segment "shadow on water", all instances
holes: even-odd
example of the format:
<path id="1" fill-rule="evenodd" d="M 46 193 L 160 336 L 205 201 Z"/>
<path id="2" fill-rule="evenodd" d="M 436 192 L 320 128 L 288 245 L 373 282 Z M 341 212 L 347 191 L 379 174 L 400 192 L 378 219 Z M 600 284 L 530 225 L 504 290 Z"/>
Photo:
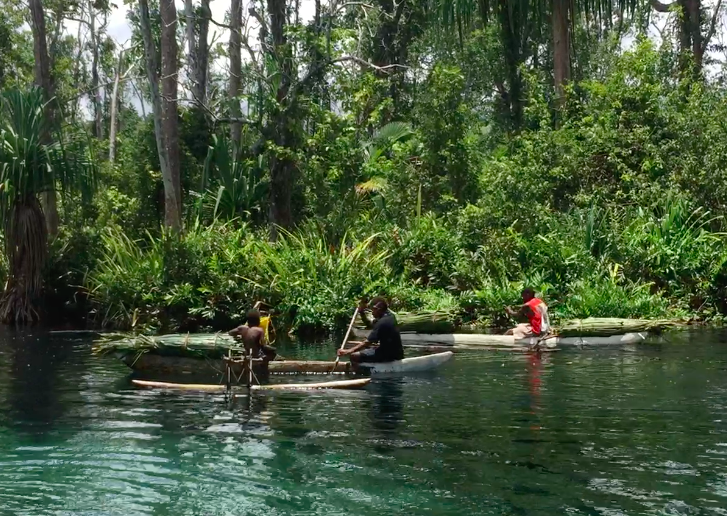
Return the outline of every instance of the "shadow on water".
<path id="1" fill-rule="evenodd" d="M 68 340 L 52 340 L 47 333 L 35 331 L 18 331 L 4 328 L 0 333 L 0 354 L 8 366 L 1 395 L 9 409 L 5 423 L 30 435 L 35 439 L 42 439 L 53 428 L 69 407 L 71 401 L 68 397 L 78 396 L 79 386 L 74 380 L 83 373 L 81 354 L 72 352 L 76 341 Z M 70 376 L 66 374 L 71 368 L 73 372 Z"/>
<path id="2" fill-rule="evenodd" d="M 396 435 L 397 431 L 403 420 L 403 380 L 400 378 L 391 378 L 372 382 L 369 387 L 370 418 L 373 426 L 383 437 L 392 437 Z"/>
<path id="3" fill-rule="evenodd" d="M 395 447 L 400 447 L 401 427 L 404 422 L 403 380 L 399 378 L 388 378 L 372 382 L 369 386 L 369 395 L 365 402 L 368 407 L 369 418 L 373 430 L 372 434 L 374 445 L 374 449 L 380 452 L 386 452 Z"/>

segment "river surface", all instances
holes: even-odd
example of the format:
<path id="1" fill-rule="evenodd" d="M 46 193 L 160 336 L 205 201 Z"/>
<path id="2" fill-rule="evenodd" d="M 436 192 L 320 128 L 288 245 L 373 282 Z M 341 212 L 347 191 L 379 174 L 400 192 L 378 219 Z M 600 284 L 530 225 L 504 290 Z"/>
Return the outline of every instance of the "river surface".
<path id="1" fill-rule="evenodd" d="M 161 392 L 138 389 L 131 385 L 127 368 L 113 359 L 91 356 L 89 339 L 5 332 L 0 333 L 0 514 L 31 515 L 390 515 L 499 515 L 622 514 L 727 515 L 727 333 L 712 331 L 676 334 L 655 344 L 599 350 L 568 350 L 542 357 L 489 352 L 462 352 L 437 372 L 374 382 L 364 391 L 257 394 L 227 403 L 222 395 Z M 331 358 L 334 343 L 285 348 L 285 356 Z"/>

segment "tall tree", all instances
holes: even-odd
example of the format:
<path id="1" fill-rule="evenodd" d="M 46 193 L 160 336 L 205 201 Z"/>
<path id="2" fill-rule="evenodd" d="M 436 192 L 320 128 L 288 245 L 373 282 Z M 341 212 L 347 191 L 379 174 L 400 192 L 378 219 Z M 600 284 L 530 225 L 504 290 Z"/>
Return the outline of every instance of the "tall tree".
<path id="1" fill-rule="evenodd" d="M 230 14 L 229 59 L 229 64 L 230 70 L 229 75 L 228 92 L 230 104 L 230 112 L 232 120 L 231 125 L 231 139 L 237 150 L 240 144 L 242 125 L 241 121 L 240 96 L 242 92 L 241 80 L 242 68 L 241 48 L 242 44 L 242 0 L 232 0 Z"/>
<path id="2" fill-rule="evenodd" d="M 701 0 L 677 0 L 671 3 L 664 3 L 658 0 L 650 0 L 651 5 L 656 11 L 664 13 L 675 12 L 677 19 L 680 49 L 680 68 L 683 74 L 697 77 L 702 74 L 704 63 L 704 56 L 711 41 L 716 31 L 718 20 L 722 13 L 722 0 L 718 0 L 707 25 L 702 22 L 708 18 L 708 11 L 704 7 Z"/>
<path id="3" fill-rule="evenodd" d="M 165 211 L 165 223 L 175 230 L 181 230 L 181 211 L 182 203 L 180 169 L 180 157 L 178 115 L 178 45 L 176 33 L 177 29 L 177 13 L 174 0 L 160 0 L 161 26 L 162 121 L 165 143 L 168 150 L 169 180 L 172 187 L 168 195 L 165 191 L 165 204 L 170 202 L 171 208 Z"/>
<path id="4" fill-rule="evenodd" d="M 43 297 L 43 270 L 48 254 L 46 221 L 38 199 L 46 192 L 55 192 L 58 186 L 68 193 L 91 185 L 91 162 L 82 150 L 77 148 L 74 154 L 62 152 L 63 147 L 49 137 L 51 129 L 44 105 L 46 95 L 39 87 L 27 92 L 13 90 L 4 92 L 0 99 L 0 214 L 4 227 L 4 244 L 8 267 L 8 278 L 0 303 L 0 321 L 13 324 L 24 324 L 38 321 Z"/>
<path id="5" fill-rule="evenodd" d="M 571 35 L 570 25 L 571 11 L 571 0 L 552 0 L 552 12 L 551 16 L 552 24 L 553 50 L 553 65 L 554 81 L 558 103 L 562 104 L 565 98 L 564 86 L 571 80 L 571 68 L 570 57 L 571 43 L 570 39 Z"/>
<path id="6" fill-rule="evenodd" d="M 535 36 L 534 29 L 549 15 L 552 34 L 551 41 L 554 85 L 559 106 L 562 102 L 565 85 L 571 78 L 571 37 L 575 18 L 577 14 L 596 15 L 601 19 L 610 21 L 615 7 L 620 11 L 632 12 L 637 8 L 638 0 L 497 0 L 493 2 L 486 0 L 433 0 L 436 8 L 432 10 L 445 25 L 461 31 L 466 27 L 473 27 L 473 20 L 479 15 L 479 22 L 485 25 L 496 19 L 500 26 L 511 90 L 506 93 L 507 101 L 513 108 L 513 119 L 516 125 L 520 123 L 522 103 L 521 94 L 522 83 L 517 70 L 530 56 L 531 39 Z"/>
<path id="7" fill-rule="evenodd" d="M 97 14 L 95 9 L 93 0 L 89 0 L 87 5 L 89 22 L 88 23 L 90 34 L 90 40 L 92 56 L 91 71 L 91 78 L 92 98 L 94 109 L 94 135 L 99 139 L 103 139 L 103 108 L 99 72 L 100 38 L 99 31 L 96 24 L 97 20 Z"/>
<path id="8" fill-rule="evenodd" d="M 202 0 L 199 10 L 194 7 L 193 0 L 185 0 L 186 35 L 187 43 L 187 61 L 188 73 L 193 101 L 200 108 L 206 106 L 207 98 L 207 81 L 209 62 L 209 53 L 208 32 L 211 15 L 209 5 L 211 0 Z"/>
<path id="9" fill-rule="evenodd" d="M 284 109 L 296 100 L 289 97 L 294 72 L 291 49 L 287 39 L 286 28 L 286 0 L 266 0 L 270 21 L 270 34 L 271 44 L 266 46 L 275 66 L 275 71 L 280 77 L 276 94 L 275 112 L 271 114 L 272 123 L 267 126 L 267 136 L 275 145 L 270 157 L 271 185 L 270 222 L 288 229 L 293 225 L 293 218 L 291 201 L 294 179 L 295 164 L 289 150 L 297 147 L 295 121 L 289 118 L 290 111 Z"/>
<path id="10" fill-rule="evenodd" d="M 118 123 L 119 99 L 122 95 L 121 81 L 126 79 L 127 75 L 133 71 L 136 67 L 136 63 L 129 64 L 126 71 L 122 72 L 122 68 L 126 60 L 126 49 L 121 49 L 118 55 L 114 77 L 113 88 L 110 101 L 109 142 L 109 156 L 108 154 L 109 163 L 113 164 L 115 162 L 116 154 Z M 141 108 L 143 109 L 143 99 Z"/>
<path id="11" fill-rule="evenodd" d="M 34 73 L 35 84 L 40 87 L 46 99 L 45 114 L 48 122 L 41 136 L 46 144 L 50 143 L 51 136 L 50 132 L 54 124 L 54 112 L 52 99 L 54 98 L 54 86 L 51 72 L 52 68 L 48 51 L 45 17 L 41 0 L 30 0 L 29 3 L 34 44 L 34 56 L 35 60 Z M 54 189 L 48 189 L 42 193 L 43 209 L 49 235 L 53 237 L 58 234 L 59 224 L 59 214 L 58 214 L 56 193 Z"/>
<path id="12" fill-rule="evenodd" d="M 180 205 L 177 201 L 176 185 L 179 181 L 178 155 L 177 159 L 177 176 L 175 180 L 170 156 L 172 152 L 168 144 L 166 133 L 169 104 L 162 105 L 162 95 L 160 91 L 158 66 L 159 60 L 159 52 L 153 40 L 149 10 L 148 0 L 139 0 L 139 20 L 145 52 L 146 71 L 149 83 L 156 142 L 164 188 L 165 206 L 165 225 L 175 229 L 181 229 L 181 212 Z M 173 92 L 174 96 L 173 100 L 175 107 L 174 120 L 176 124 L 176 72 L 172 78 L 174 82 Z M 173 53 L 176 61 L 176 54 L 175 49 L 167 49 L 167 59 Z M 162 20 L 169 17 L 169 13 L 165 13 Z M 165 68 L 170 68 L 168 61 Z M 168 9 L 169 1 L 165 0 Z M 164 65 L 161 72 L 164 73 Z"/>

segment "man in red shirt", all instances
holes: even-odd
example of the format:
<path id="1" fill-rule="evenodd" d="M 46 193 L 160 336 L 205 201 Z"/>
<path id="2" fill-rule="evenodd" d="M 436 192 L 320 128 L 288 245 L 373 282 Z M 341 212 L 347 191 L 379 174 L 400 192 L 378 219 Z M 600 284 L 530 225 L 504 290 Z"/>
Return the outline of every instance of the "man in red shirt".
<path id="1" fill-rule="evenodd" d="M 506 313 L 512 317 L 526 317 L 530 323 L 518 324 L 515 328 L 508 330 L 507 335 L 514 335 L 516 341 L 532 337 L 541 337 L 547 335 L 550 329 L 547 306 L 542 300 L 535 297 L 534 291 L 530 288 L 525 288 L 522 293 L 523 305 L 515 309 L 509 306 L 505 308 Z"/>

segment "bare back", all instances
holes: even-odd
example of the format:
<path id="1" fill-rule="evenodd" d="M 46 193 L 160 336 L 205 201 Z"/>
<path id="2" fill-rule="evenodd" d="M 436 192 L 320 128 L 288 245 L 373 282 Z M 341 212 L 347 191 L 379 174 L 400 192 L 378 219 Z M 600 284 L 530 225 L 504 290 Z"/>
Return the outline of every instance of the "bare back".
<path id="1" fill-rule="evenodd" d="M 248 327 L 243 325 L 230 332 L 233 336 L 238 336 L 242 341 L 246 351 L 252 352 L 253 356 L 259 356 L 262 348 L 264 336 L 264 330 L 260 327 Z"/>

